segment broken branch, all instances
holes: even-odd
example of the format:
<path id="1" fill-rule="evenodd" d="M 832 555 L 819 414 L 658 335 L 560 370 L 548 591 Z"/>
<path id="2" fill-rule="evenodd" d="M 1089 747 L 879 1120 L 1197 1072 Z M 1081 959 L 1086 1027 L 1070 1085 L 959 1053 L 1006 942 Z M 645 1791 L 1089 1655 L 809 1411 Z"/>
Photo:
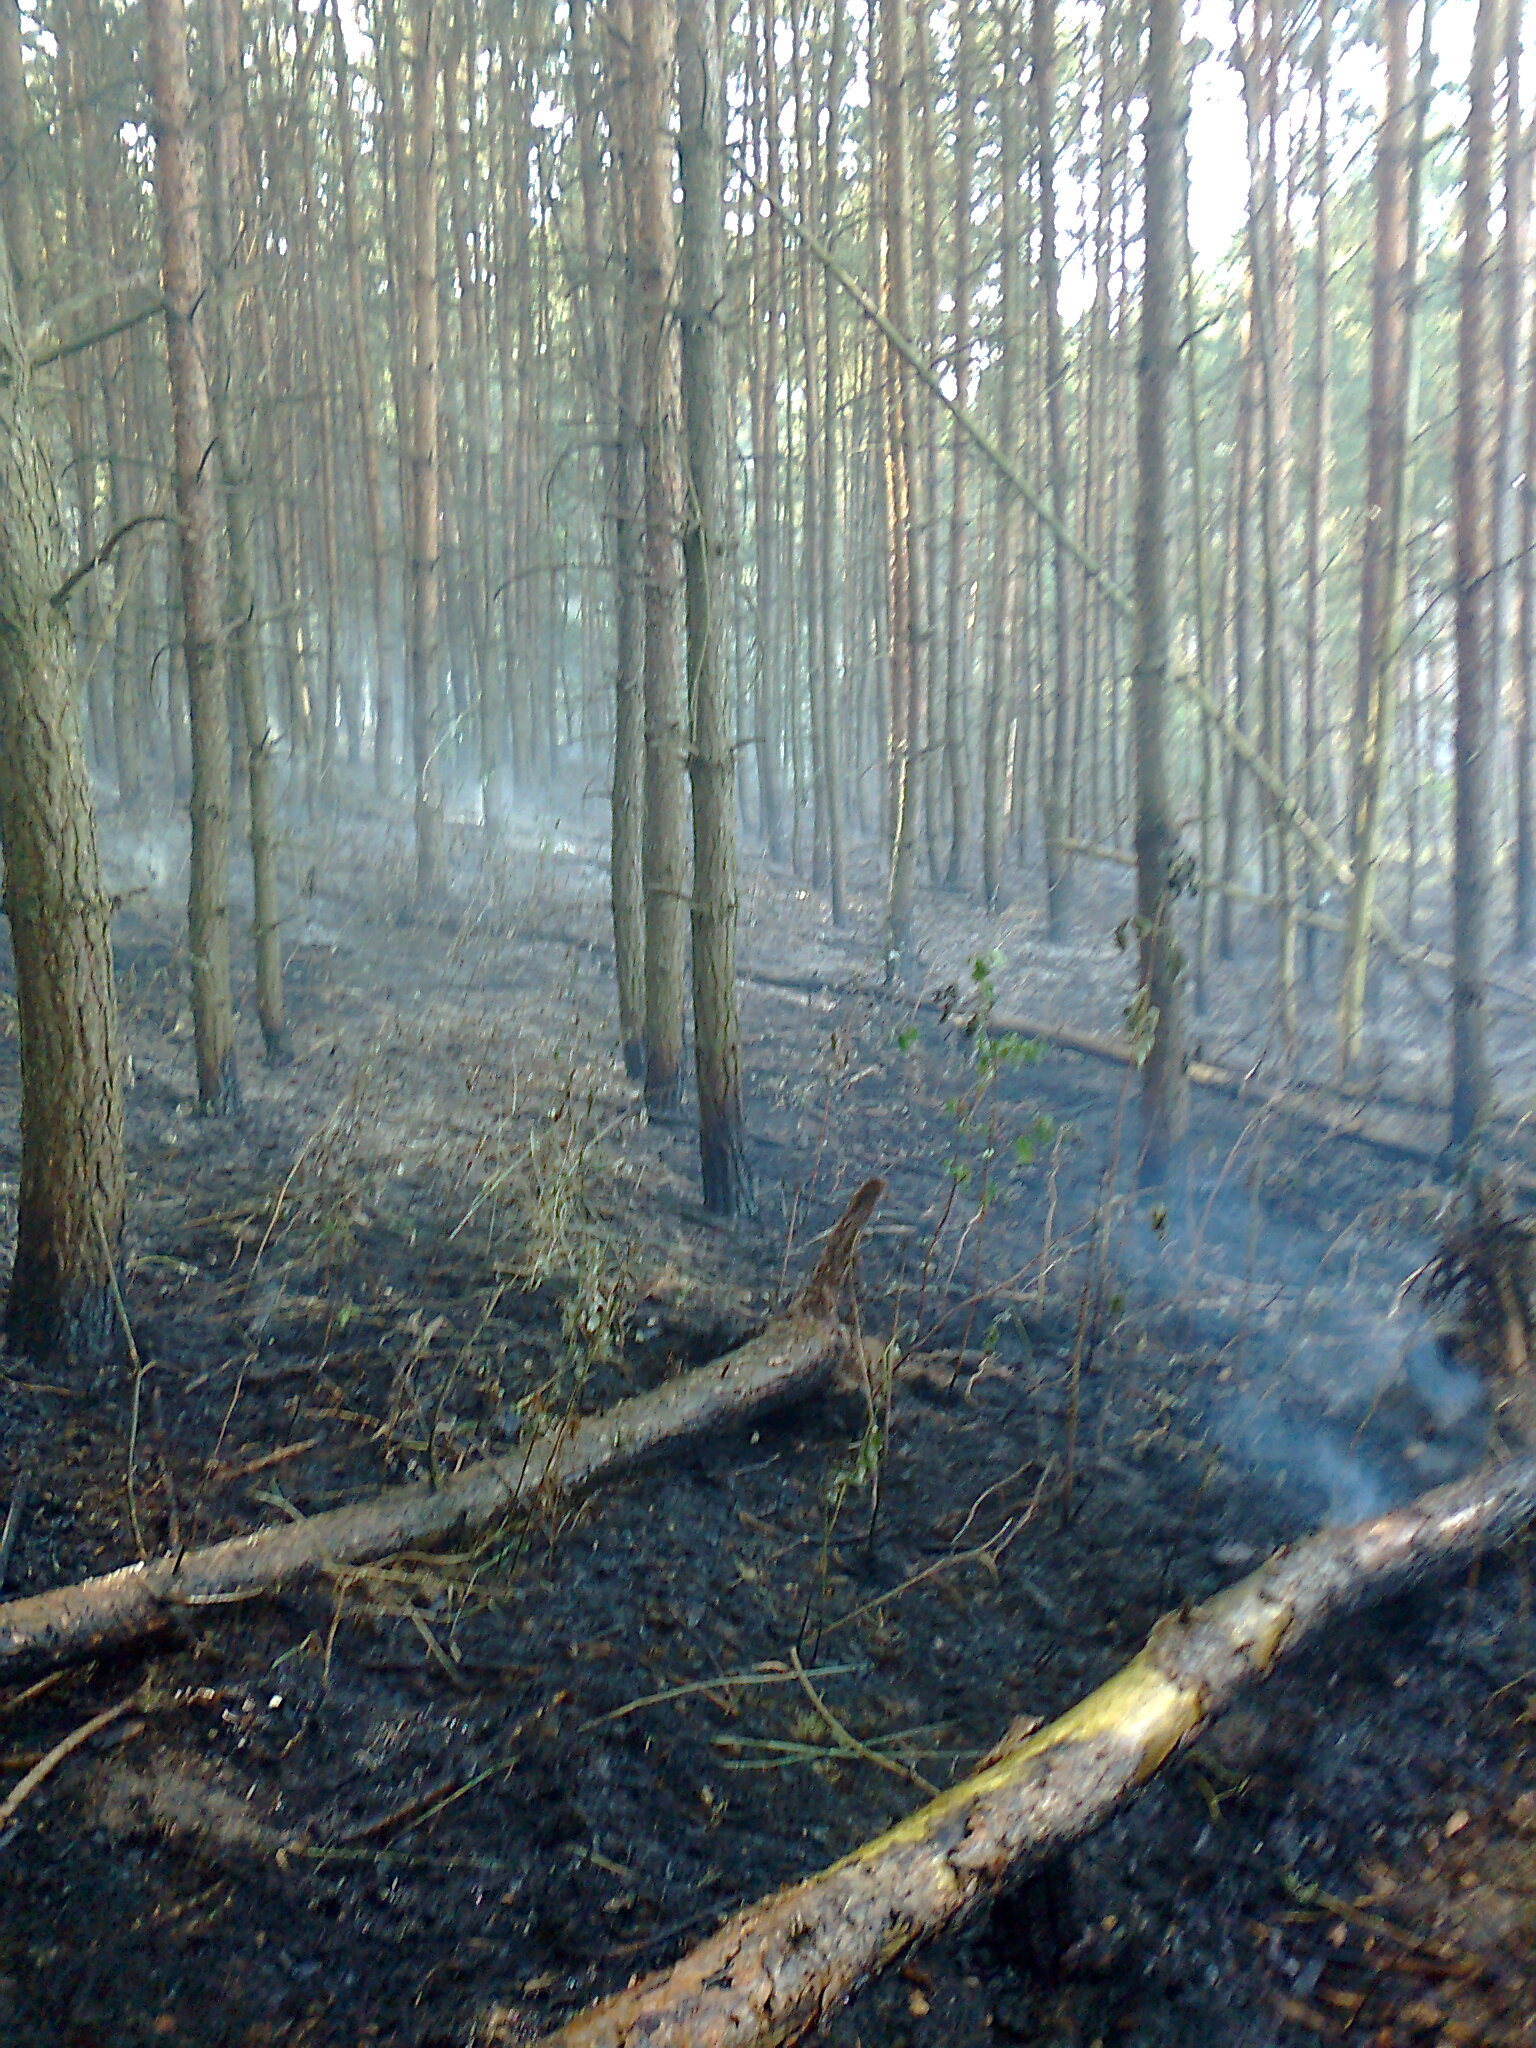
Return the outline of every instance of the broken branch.
<path id="1" fill-rule="evenodd" d="M 1309 1125 L 1328 1136 L 1352 1138 L 1390 1156 L 1437 1166 L 1444 1154 L 1444 1145 L 1390 1131 L 1364 1119 L 1360 1101 L 1339 1097 L 1339 1091 L 1302 1082 L 1281 1086 L 1267 1084 L 1251 1074 L 1194 1058 L 1185 1069 L 1192 1084 Z M 989 1029 L 1026 1037 L 1114 1065 L 1130 1067 L 1137 1063 L 1137 1053 L 1125 1040 L 1063 1024 L 1049 1024 L 1037 1019 L 996 1014 L 988 1018 Z M 1536 1186 L 1536 1180 L 1522 1169 L 1506 1170 L 1507 1185 L 1524 1189 Z M 1412 1113 L 1424 1114 L 1429 1105 L 1412 1105 Z"/>
<path id="2" fill-rule="evenodd" d="M 543 1501 L 573 1497 L 673 1446 L 752 1418 L 816 1390 L 842 1356 L 848 1340 L 839 1306 L 861 1230 L 884 1188 L 878 1178 L 862 1185 L 829 1235 L 813 1276 L 788 1310 L 737 1350 L 593 1417 L 543 1430 L 513 1455 L 476 1463 L 444 1486 L 421 1484 L 391 1489 L 374 1498 L 180 1555 L 168 1555 L 0 1607 L 0 1678 L 17 1678 L 152 1637 L 173 1626 L 179 1615 L 236 1603 L 410 1548 L 482 1529 Z"/>

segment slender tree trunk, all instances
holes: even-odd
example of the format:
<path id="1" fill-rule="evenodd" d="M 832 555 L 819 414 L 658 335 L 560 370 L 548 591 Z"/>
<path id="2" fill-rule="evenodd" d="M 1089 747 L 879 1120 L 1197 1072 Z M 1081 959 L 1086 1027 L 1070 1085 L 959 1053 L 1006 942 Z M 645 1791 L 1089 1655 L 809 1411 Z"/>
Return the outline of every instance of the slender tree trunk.
<path id="1" fill-rule="evenodd" d="M 841 297 L 835 280 L 828 271 L 824 276 L 822 433 L 823 437 L 820 552 L 821 560 L 822 643 L 825 672 L 822 749 L 827 791 L 828 881 L 833 926 L 842 927 L 848 918 L 844 848 L 843 738 L 842 697 L 846 682 L 843 578 L 846 562 L 840 494 L 843 488 L 837 421 L 841 402 Z M 827 68 L 827 117 L 822 180 L 822 232 L 828 248 L 835 248 L 838 231 L 838 195 L 840 187 L 841 105 L 845 88 L 846 18 L 842 6 L 833 8 Z"/>
<path id="2" fill-rule="evenodd" d="M 626 1071 L 632 1080 L 644 1080 L 645 967 L 644 842 L 645 769 L 644 678 L 643 456 L 640 432 L 642 362 L 637 320 L 633 220 L 634 175 L 631 162 L 634 125 L 630 0 L 610 0 L 609 123 L 618 157 L 621 188 L 614 202 L 615 240 L 621 243 L 625 278 L 617 330 L 618 361 L 612 493 L 615 629 L 615 711 L 611 809 L 611 898 L 620 1034 Z"/>
<path id="3" fill-rule="evenodd" d="M 1513 674 L 1513 620 L 1517 597 L 1515 546 L 1519 514 L 1517 458 L 1520 445 L 1523 343 L 1529 298 L 1528 265 L 1532 140 L 1524 129 L 1521 90 L 1523 0 L 1504 0 L 1502 225 L 1497 256 L 1496 303 L 1494 313 L 1494 460 L 1490 543 L 1493 567 L 1489 631 L 1490 676 L 1488 690 L 1489 713 L 1496 721 L 1499 707 L 1508 702 L 1512 732 L 1518 728 L 1518 685 Z M 1500 819 L 1507 815 L 1503 789 L 1495 787 L 1493 802 Z"/>
<path id="4" fill-rule="evenodd" d="M 1004 477 L 998 476 L 994 506 L 989 635 L 983 721 L 982 890 L 987 907 L 996 912 L 1003 900 L 1008 788 L 1007 771 L 1013 691 L 1012 658 L 1020 519 L 1017 496 Z M 1014 449 L 1017 436 L 1017 361 L 1019 353 L 1019 188 L 1022 164 L 1019 121 L 1004 123 L 1000 150 L 999 253 L 999 329 L 996 342 L 997 438 L 1005 453 Z M 1011 63 L 1015 47 L 1015 26 L 1011 7 L 999 9 L 998 32 L 1003 39 L 1002 62 Z"/>
<path id="5" fill-rule="evenodd" d="M 1530 323 L 1524 372 L 1524 438 L 1518 490 L 1518 557 L 1513 668 L 1512 734 L 1514 791 L 1513 916 L 1512 948 L 1517 958 L 1528 959 L 1536 945 L 1536 321 Z"/>
<path id="6" fill-rule="evenodd" d="M 193 323 L 203 301 L 200 176 L 195 145 L 183 0 L 145 0 L 156 139 L 155 176 L 161 223 L 163 292 L 172 400 L 183 631 L 191 730 L 192 766 L 189 931 L 192 1005 L 200 1108 L 205 1115 L 227 1115 L 239 1107 L 231 984 L 228 885 L 230 814 L 230 756 L 217 535 L 213 424 L 205 369 Z"/>
<path id="7" fill-rule="evenodd" d="M 1310 377 L 1311 402 L 1305 462 L 1303 675 L 1302 680 L 1302 783 L 1304 804 L 1313 819 L 1324 815 L 1321 751 L 1323 745 L 1324 645 L 1328 575 L 1326 528 L 1328 516 L 1332 426 L 1331 184 L 1330 137 L 1334 0 L 1320 0 L 1314 67 L 1317 117 L 1314 163 L 1313 331 Z M 1310 985 L 1316 978 L 1317 928 L 1308 922 L 1304 942 L 1304 977 Z M 1314 913 L 1319 906 L 1316 867 L 1307 863 L 1306 908 Z"/>
<path id="8" fill-rule="evenodd" d="M 677 1108 L 682 1088 L 683 970 L 688 893 L 684 781 L 685 738 L 680 637 L 678 556 L 681 519 L 679 367 L 672 301 L 674 287 L 673 152 L 667 118 L 676 42 L 675 0 L 656 0 L 635 9 L 633 19 L 631 170 L 634 180 L 634 261 L 642 356 L 642 437 L 645 467 L 645 836 L 645 1098 L 649 1112 L 666 1114 Z"/>
<path id="9" fill-rule="evenodd" d="M 1408 192 L 1409 171 L 1408 0 L 1382 0 L 1381 14 L 1386 70 L 1385 99 L 1377 154 L 1375 245 L 1372 282 L 1370 383 L 1367 415 L 1366 492 L 1362 546 L 1358 681 L 1352 726 L 1351 889 L 1347 906 L 1339 1010 L 1339 1063 L 1345 1071 L 1359 1059 L 1383 803 L 1390 757 L 1390 736 L 1397 663 L 1403 474 L 1406 457 L 1406 328 L 1411 267 Z"/>
<path id="10" fill-rule="evenodd" d="M 1230 714 L 1234 724 L 1246 729 L 1252 682 L 1252 506 L 1254 487 L 1256 361 L 1252 347 L 1251 318 L 1245 326 L 1237 408 L 1231 496 L 1230 623 L 1232 658 Z M 1236 949 L 1236 888 L 1243 873 L 1249 796 L 1246 767 L 1234 751 L 1228 756 L 1224 797 L 1222 881 L 1224 888 L 1218 915 L 1218 953 L 1224 961 L 1232 958 Z"/>
<path id="11" fill-rule="evenodd" d="M 780 861 L 786 856 L 780 748 L 782 726 L 778 666 L 781 635 L 780 554 L 775 491 L 779 461 L 778 401 L 782 262 L 782 238 L 776 217 L 759 223 L 752 242 L 752 282 L 756 308 L 756 375 L 753 386 L 753 471 L 756 584 L 754 695 L 759 827 L 771 860 Z M 771 191 L 778 191 L 778 101 L 773 42 L 774 0 L 765 0 L 760 47 L 756 22 L 750 28 L 761 93 L 762 173 Z"/>
<path id="12" fill-rule="evenodd" d="M 1490 300 L 1489 235 L 1496 69 L 1502 21 L 1502 0 L 1479 0 L 1470 73 L 1459 312 L 1456 440 L 1454 452 L 1456 720 L 1454 752 L 1455 791 L 1451 1019 L 1451 1146 L 1470 1149 L 1493 1112 L 1493 1085 L 1487 1042 L 1488 893 L 1490 880 L 1493 717 L 1490 650 L 1492 541 L 1491 494 L 1491 409 L 1486 388 Z"/>
<path id="13" fill-rule="evenodd" d="M 1149 0 L 1144 155 L 1145 175 L 1141 325 L 1137 383 L 1137 455 L 1133 569 L 1134 647 L 1132 678 L 1136 781 L 1137 926 L 1139 967 L 1138 1022 L 1146 1048 L 1141 1067 L 1142 1179 L 1153 1186 L 1163 1179 L 1188 1121 L 1181 974 L 1174 915 L 1182 861 L 1167 769 L 1170 622 L 1168 581 L 1169 413 L 1175 370 L 1179 211 L 1175 180 L 1179 161 L 1181 0 Z"/>
<path id="14" fill-rule="evenodd" d="M 922 535 L 914 495 L 916 476 L 911 380 L 904 361 L 888 349 L 885 366 L 885 461 L 890 620 L 890 674 L 892 758 L 890 862 L 885 941 L 887 975 L 897 970 L 909 951 L 915 899 L 920 804 L 924 779 L 927 649 Z M 881 201 L 883 310 L 900 333 L 911 333 L 912 242 L 909 158 L 909 57 L 904 0 L 880 0 L 878 74 L 884 187 Z"/>
<path id="15" fill-rule="evenodd" d="M 1032 0 L 1031 57 L 1036 140 L 1036 171 L 1040 242 L 1039 285 L 1043 318 L 1045 403 L 1050 506 L 1063 532 L 1069 515 L 1065 398 L 1066 366 L 1060 298 L 1060 267 L 1057 245 L 1056 190 L 1057 0 Z M 1071 862 L 1067 847 L 1076 717 L 1071 668 L 1069 554 L 1058 538 L 1051 554 L 1051 740 L 1049 757 L 1043 760 L 1047 917 L 1050 936 L 1061 941 L 1066 935 L 1070 910 Z"/>
<path id="16" fill-rule="evenodd" d="M 440 404 L 438 256 L 437 81 L 439 58 L 437 0 L 413 0 L 410 120 L 411 539 L 410 674 L 417 900 L 426 903 L 441 895 L 446 885 L 441 749 L 442 702 Z"/>
<path id="17" fill-rule="evenodd" d="M 971 673 L 971 606 L 974 584 L 969 555 L 968 517 L 969 446 L 958 424 L 951 438 L 949 533 L 944 675 L 944 760 L 949 784 L 950 830 L 945 886 L 956 891 L 961 885 L 973 835 L 973 771 L 969 741 Z M 974 204 L 976 115 L 974 57 L 976 0 L 957 0 L 954 75 L 956 101 L 954 238 L 952 280 L 954 309 L 952 373 L 961 403 L 968 403 L 972 355 L 972 209 Z"/>
<path id="18" fill-rule="evenodd" d="M 212 302 L 217 357 L 224 367 L 212 389 L 226 495 L 232 650 L 247 749 L 257 1011 L 267 1060 L 280 1065 L 289 1058 L 283 986 L 273 757 L 276 739 L 269 716 L 259 628 L 254 536 L 256 517 L 246 433 L 243 368 L 246 342 L 233 278 L 246 253 L 236 227 L 235 193 L 240 161 L 239 0 L 209 0 L 210 81 L 212 92 L 211 212 L 214 260 L 220 283 Z"/>
<path id="19" fill-rule="evenodd" d="M 719 316 L 724 297 L 724 91 L 715 0 L 679 0 L 678 63 L 680 117 L 682 385 L 688 456 L 689 510 L 683 533 L 693 812 L 692 970 L 700 1152 L 704 1206 L 712 1214 L 733 1216 L 750 1203 L 751 1187 L 746 1155 L 736 994 L 736 840 L 730 718 L 732 694 L 724 657 L 729 593 L 725 572 L 729 537 L 727 453 L 729 414 Z"/>
<path id="20" fill-rule="evenodd" d="M 375 783 L 386 798 L 394 793 L 395 706 L 394 661 L 389 629 L 391 609 L 373 356 L 364 299 L 351 97 L 352 85 L 343 32 L 340 0 L 331 0 L 335 77 L 336 129 L 346 273 L 347 308 L 357 400 L 357 420 L 372 602 L 372 630 L 374 730 L 373 741 Z"/>

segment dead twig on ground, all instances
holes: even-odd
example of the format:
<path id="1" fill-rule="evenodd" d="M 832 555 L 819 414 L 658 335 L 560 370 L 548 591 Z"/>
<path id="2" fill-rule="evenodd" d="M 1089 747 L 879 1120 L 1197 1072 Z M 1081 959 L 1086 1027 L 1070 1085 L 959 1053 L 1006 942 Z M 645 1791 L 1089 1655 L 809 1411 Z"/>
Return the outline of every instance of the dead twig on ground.
<path id="1" fill-rule="evenodd" d="M 137 1703 L 140 1695 L 137 1689 L 127 1698 L 91 1717 L 50 1749 L 27 1773 L 0 1804 L 0 1838 L 20 1809 L 38 1788 L 67 1758 L 99 1732 L 129 1712 Z"/>
<path id="2" fill-rule="evenodd" d="M 28 1498 L 28 1477 L 24 1472 L 17 1480 L 0 1534 L 0 1590 L 4 1586 L 12 1553 Z"/>

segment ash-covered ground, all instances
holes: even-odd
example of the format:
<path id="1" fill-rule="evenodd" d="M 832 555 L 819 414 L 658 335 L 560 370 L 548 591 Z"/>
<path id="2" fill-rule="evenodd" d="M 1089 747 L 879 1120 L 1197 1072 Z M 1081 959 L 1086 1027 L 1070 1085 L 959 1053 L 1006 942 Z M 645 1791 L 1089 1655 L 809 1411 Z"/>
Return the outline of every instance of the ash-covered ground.
<path id="1" fill-rule="evenodd" d="M 457 1466 L 570 1406 L 590 1412 L 727 1347 L 783 1301 L 848 1192 L 872 1171 L 889 1183 L 859 1271 L 863 1332 L 902 1344 L 889 1418 L 844 1394 L 704 1445 L 594 1496 L 575 1514 L 198 1619 L 181 1644 L 0 1695 L 0 1790 L 93 1711 L 132 1695 L 132 1710 L 48 1780 L 0 1840 L 0 2012 L 6 2038 L 44 2043 L 516 2043 L 687 1946 L 734 1906 L 834 1858 L 967 1770 L 1016 1716 L 1055 1714 L 1131 1655 L 1160 1613 L 1216 1590 L 1319 1521 L 1363 1515 L 1472 1466 L 1488 1442 L 1482 1383 L 1442 1350 L 1409 1279 L 1434 1249 L 1438 1169 L 1200 1090 L 1185 1175 L 1163 1205 L 1130 1197 L 1135 1105 L 1123 1071 L 1069 1052 L 1008 1043 L 988 1061 L 932 992 L 957 987 L 960 1017 L 1018 1012 L 1112 1031 L 1126 992 L 1115 876 L 1085 886 L 1080 945 L 1049 946 L 1027 902 L 996 922 L 937 894 L 923 904 L 921 969 L 904 990 L 881 984 L 877 876 L 840 934 L 803 886 L 758 864 L 743 875 L 743 1006 L 758 1217 L 723 1227 L 699 1212 L 691 1129 L 646 1124 L 616 1062 L 605 875 L 591 815 L 576 801 L 482 860 L 466 833 L 451 905 L 429 919 L 411 914 L 407 842 L 379 819 L 295 833 L 289 978 L 298 1059 L 272 1072 L 242 1025 L 245 1113 L 226 1126 L 195 1117 L 177 841 L 114 845 L 120 973 L 133 1060 L 130 1303 L 142 1371 L 87 1388 L 0 1364 L 0 1497 L 27 1496 L 7 1591 L 35 1591 L 166 1545 L 189 1545 Z M 990 1919 L 917 1955 L 824 2029 L 842 2048 L 1017 2041 L 1252 2044 L 1536 2041 L 1536 1779 L 1527 1742 L 1536 1686 L 1528 1552 L 1517 1546 L 1448 1584 L 1328 1629 L 1092 1841 Z M 1269 1011 L 1260 930 L 1200 1028 L 1206 1057 L 1259 1060 Z M 1383 1093 L 1433 1073 L 1436 1021 L 1413 988 L 1387 988 L 1377 1023 Z M 1519 1103 L 1530 1008 L 1507 998 L 1498 1025 L 1508 1093 Z M 1329 1018 L 1321 992 L 1305 1023 L 1318 1058 Z M 15 1039 L 0 1044 L 0 1081 L 15 1104 Z"/>

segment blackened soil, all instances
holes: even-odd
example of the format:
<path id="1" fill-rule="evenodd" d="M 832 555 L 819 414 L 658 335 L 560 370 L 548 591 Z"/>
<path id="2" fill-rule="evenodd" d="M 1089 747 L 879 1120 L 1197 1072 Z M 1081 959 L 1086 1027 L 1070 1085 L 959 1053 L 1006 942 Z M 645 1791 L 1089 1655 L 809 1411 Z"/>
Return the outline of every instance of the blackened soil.
<path id="1" fill-rule="evenodd" d="M 1162 1208 L 1125 1197 L 1132 1110 L 1117 1069 L 979 1034 L 878 986 L 873 900 L 843 935 L 783 876 L 748 876 L 744 1003 L 759 1217 L 720 1227 L 698 1211 L 690 1131 L 644 1124 L 616 1064 L 602 870 L 588 833 L 530 832 L 487 865 L 466 856 L 451 912 L 426 924 L 408 916 L 404 843 L 363 819 L 352 837 L 305 845 L 289 978 L 298 1060 L 270 1073 L 243 1029 L 244 1114 L 226 1126 L 196 1119 L 175 888 L 130 899 L 117 935 L 134 1065 L 132 1251 L 125 1277 L 141 1368 L 94 1386 L 0 1364 L 0 1502 L 25 1492 L 7 1590 L 21 1592 L 458 1466 L 572 1404 L 591 1411 L 730 1345 L 782 1300 L 849 1190 L 873 1170 L 890 1184 L 860 1272 L 864 1332 L 902 1340 L 890 1409 L 844 1394 L 716 1441 L 596 1496 L 565 1522 L 501 1530 L 464 1556 L 412 1558 L 204 1617 L 176 1644 L 0 1697 L 0 1796 L 59 1738 L 114 1701 L 133 1707 L 33 1794 L 0 1838 L 0 2038 L 54 2045 L 527 2042 L 591 1998 L 676 1955 L 734 1906 L 828 1861 L 966 1771 L 1016 1716 L 1057 1713 L 1131 1654 L 1161 1611 L 1209 1593 L 1321 1518 L 1357 1515 L 1467 1468 L 1485 1448 L 1486 1407 L 1399 1294 L 1429 1246 L 1431 1172 L 1212 1097 L 1199 1100 L 1187 1176 Z M 1253 2044 L 1536 2041 L 1536 1779 L 1526 1741 L 1536 1685 L 1527 1555 L 1518 1548 L 1450 1584 L 1324 1633 L 1074 1857 L 857 1999 L 823 2034 L 843 2046 L 1007 2041 Z M 925 907 L 923 989 L 955 983 L 961 1019 L 1011 1005 L 1111 1028 L 1123 979 L 1107 892 L 1077 949 L 1050 948 L 1016 910 L 986 979 L 970 970 L 997 935 L 952 902 Z M 1264 999 L 1260 971 L 1230 973 L 1229 1041 L 1253 1040 Z M 145 879 L 145 849 L 120 847 L 123 888 Z M 0 1085 L 15 1102 L 14 1043 L 2 1044 Z"/>

